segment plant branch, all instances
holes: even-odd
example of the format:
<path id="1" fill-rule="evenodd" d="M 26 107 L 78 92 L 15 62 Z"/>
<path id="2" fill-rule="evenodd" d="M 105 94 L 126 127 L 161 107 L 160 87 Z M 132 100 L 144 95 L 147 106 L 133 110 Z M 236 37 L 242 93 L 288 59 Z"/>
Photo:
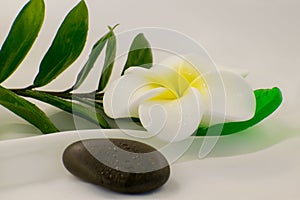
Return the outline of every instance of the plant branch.
<path id="1" fill-rule="evenodd" d="M 81 117 L 86 119 L 96 124 L 98 124 L 103 128 L 109 128 L 108 124 L 102 115 L 80 104 L 70 101 L 73 94 L 67 93 L 68 94 L 57 92 L 46 92 L 34 90 L 20 89 L 15 89 L 11 91 L 19 95 L 36 99 L 43 102 L 47 103 L 63 110 L 72 114 L 74 114 Z M 89 96 L 86 94 L 80 94 L 80 95 L 76 97 L 78 98 L 83 95 L 85 96 Z M 62 98 L 66 98 L 68 100 L 66 100 Z"/>
<path id="2" fill-rule="evenodd" d="M 65 99 L 72 100 L 75 96 L 79 98 L 83 98 L 93 100 L 102 100 L 103 98 L 103 94 L 101 93 L 96 93 L 95 91 L 86 93 L 73 93 L 66 91 L 61 92 L 47 91 L 35 90 L 31 90 L 34 88 L 30 87 L 26 87 L 28 88 L 20 89 L 9 89 L 13 92 L 20 95 L 24 95 L 29 91 L 33 91 L 37 93 L 41 93 L 48 94 L 53 96 L 58 97 Z"/>

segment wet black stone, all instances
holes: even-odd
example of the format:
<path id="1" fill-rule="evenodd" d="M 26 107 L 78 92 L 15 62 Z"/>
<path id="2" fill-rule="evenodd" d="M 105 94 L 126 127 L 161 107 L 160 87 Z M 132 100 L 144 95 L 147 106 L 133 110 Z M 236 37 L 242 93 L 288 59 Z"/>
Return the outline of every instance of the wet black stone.
<path id="1" fill-rule="evenodd" d="M 63 154 L 63 162 L 66 169 L 74 175 L 90 183 L 96 184 L 117 192 L 134 194 L 148 192 L 157 189 L 167 182 L 170 175 L 170 168 L 168 162 L 162 154 L 154 148 L 143 143 L 135 141 L 122 139 L 89 139 L 76 142 L 67 147 Z"/>

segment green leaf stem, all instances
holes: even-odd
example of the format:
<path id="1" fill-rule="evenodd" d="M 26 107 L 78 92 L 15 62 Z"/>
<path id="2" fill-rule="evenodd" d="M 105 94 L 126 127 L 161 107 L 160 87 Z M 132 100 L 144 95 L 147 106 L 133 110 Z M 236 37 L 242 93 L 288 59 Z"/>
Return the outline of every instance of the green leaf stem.
<path id="1" fill-rule="evenodd" d="M 67 112 L 79 116 L 88 120 L 96 124 L 98 124 L 103 128 L 109 128 L 109 126 L 103 117 L 99 113 L 95 112 L 91 109 L 80 104 L 51 95 L 44 92 L 32 90 L 15 90 L 16 93 L 23 96 L 30 97 L 49 104 Z"/>

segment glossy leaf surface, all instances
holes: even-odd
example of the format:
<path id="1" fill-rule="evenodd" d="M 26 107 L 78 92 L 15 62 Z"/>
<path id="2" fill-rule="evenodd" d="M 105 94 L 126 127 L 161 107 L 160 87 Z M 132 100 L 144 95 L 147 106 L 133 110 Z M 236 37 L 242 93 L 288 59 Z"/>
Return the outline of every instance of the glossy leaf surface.
<path id="1" fill-rule="evenodd" d="M 122 75 L 129 67 L 134 66 L 138 66 L 146 68 L 150 68 L 152 65 L 153 60 L 152 51 L 149 43 L 145 37 L 144 34 L 140 33 L 134 39 L 131 45 L 128 55 L 126 63 L 123 70 Z"/>
<path id="2" fill-rule="evenodd" d="M 34 81 L 34 87 L 40 87 L 46 85 L 52 81 L 72 64 L 78 57 L 81 53 L 84 47 L 86 41 L 88 29 L 88 11 L 85 3 L 86 2 L 82 1 L 71 10 L 64 20 L 57 33 L 55 37 L 53 42 L 45 55 L 40 65 L 39 72 L 36 77 Z"/>
<path id="3" fill-rule="evenodd" d="M 23 98 L 15 94 L 15 93 L 0 86 L 0 104 L 16 114 L 26 120 L 30 123 L 38 128 L 41 132 L 46 133 L 51 133 L 60 131 L 53 125 L 53 124 L 43 111 L 38 108 L 37 106 Z"/>
<path id="4" fill-rule="evenodd" d="M 28 53 L 35 41 L 41 28 L 42 24 L 44 20 L 45 10 L 45 6 L 43 0 L 31 0 L 25 5 L 16 18 L 11 28 L 7 37 L 4 42 L 0 51 L 0 83 L 4 81 L 14 72 L 24 59 Z"/>

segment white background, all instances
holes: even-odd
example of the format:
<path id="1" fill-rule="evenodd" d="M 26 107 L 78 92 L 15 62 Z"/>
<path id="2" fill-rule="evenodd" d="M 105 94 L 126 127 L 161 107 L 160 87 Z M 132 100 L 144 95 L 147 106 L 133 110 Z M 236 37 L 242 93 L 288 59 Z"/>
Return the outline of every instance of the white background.
<path id="1" fill-rule="evenodd" d="M 117 33 L 143 27 L 158 27 L 169 28 L 180 32 L 194 39 L 205 48 L 217 65 L 229 66 L 234 68 L 247 69 L 250 73 L 247 79 L 254 88 L 267 88 L 276 86 L 281 88 L 284 96 L 284 102 L 280 109 L 263 123 L 242 133 L 222 138 L 209 157 L 203 160 L 184 162 L 174 165 L 170 184 L 156 193 L 133 198 L 173 199 L 177 198 L 202 199 L 280 199 L 295 200 L 300 198 L 300 192 L 297 187 L 300 183 L 300 163 L 299 112 L 298 103 L 300 96 L 300 79 L 298 78 L 300 70 L 300 2 L 296 0 L 201 0 L 182 0 L 176 1 L 166 0 L 162 1 L 156 0 L 148 1 L 134 0 L 118 1 L 86 0 L 91 16 L 90 27 L 90 33 L 86 47 L 80 59 L 67 71 L 46 89 L 66 89 L 73 83 L 79 68 L 84 63 L 93 44 L 107 30 L 106 26 L 118 24 Z M 67 12 L 75 5 L 77 1 L 46 0 L 46 15 L 45 24 L 32 51 L 13 76 L 2 85 L 9 87 L 22 87 L 30 84 L 38 70 L 38 65 L 42 57 L 49 46 L 58 27 Z M 5 139 L 40 133 L 21 119 L 1 108 L 0 119 L 0 138 Z M 0 42 L 2 43 L 14 18 L 26 1 L 2 1 L 0 3 Z M 55 109 L 46 107 L 57 125 L 61 127 L 70 122 L 70 116 L 66 115 L 66 122 L 57 119 Z M 17 199 L 16 195 L 10 199 Z M 90 191 L 86 190 L 87 196 Z M 105 193 L 108 199 L 109 194 Z"/>

